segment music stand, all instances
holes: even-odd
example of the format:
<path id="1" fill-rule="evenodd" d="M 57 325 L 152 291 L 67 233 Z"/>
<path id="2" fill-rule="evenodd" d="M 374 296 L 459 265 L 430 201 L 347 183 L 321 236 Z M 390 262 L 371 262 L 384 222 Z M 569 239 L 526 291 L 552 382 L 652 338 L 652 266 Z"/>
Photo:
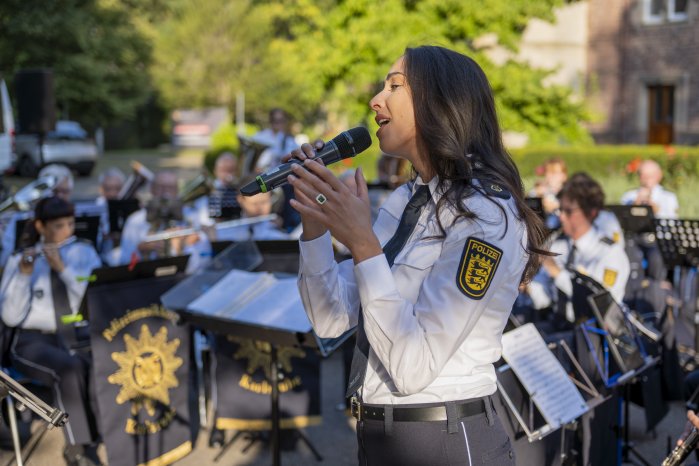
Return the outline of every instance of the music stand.
<path id="1" fill-rule="evenodd" d="M 699 220 L 681 219 L 654 219 L 655 234 L 663 260 L 668 267 L 673 267 L 673 284 L 676 289 L 681 289 L 682 268 L 691 268 L 699 266 Z M 699 309 L 695 309 L 694 327 L 695 333 L 695 351 L 699 350 Z M 674 309 L 675 318 L 679 313 L 679 302 Z"/>
<path id="2" fill-rule="evenodd" d="M 580 325 L 582 333 L 597 370 L 607 388 L 615 388 L 620 387 L 623 392 L 623 402 L 624 418 L 622 442 L 622 462 L 631 462 L 630 454 L 634 454 L 637 460 L 646 465 L 650 464 L 634 448 L 633 444 L 629 439 L 630 426 L 629 422 L 630 386 L 635 382 L 648 370 L 655 366 L 659 361 L 659 357 L 652 357 L 648 355 L 635 325 L 631 322 L 628 309 L 623 305 L 618 304 L 607 290 L 601 290 L 586 297 L 595 317 Z M 592 336 L 597 336 L 602 339 L 602 347 L 603 361 L 599 357 L 600 349 L 593 340 Z M 610 363 L 617 372 L 610 374 Z M 612 357 L 610 362 L 609 357 L 610 352 Z"/>
<path id="3" fill-rule="evenodd" d="M 134 265 L 127 265 L 112 267 L 102 267 L 93 270 L 87 279 L 88 283 L 88 289 L 104 284 L 111 283 L 115 283 L 153 277 L 167 276 L 185 272 L 189 257 L 190 256 L 186 255 L 138 262 Z M 79 314 L 83 315 L 84 319 L 89 320 L 89 310 L 87 304 L 87 289 L 80 304 Z"/>
<path id="4" fill-rule="evenodd" d="M 278 373 L 278 361 L 277 348 L 281 346 L 298 346 L 315 349 L 324 357 L 328 356 L 350 336 L 351 332 L 335 339 L 322 339 L 315 334 L 302 306 L 295 305 L 279 313 L 266 315 L 257 308 L 255 312 L 245 312 L 252 304 L 243 307 L 237 314 L 225 315 L 213 309 L 193 308 L 197 299 L 204 296 L 205 291 L 216 292 L 214 287 L 219 281 L 227 279 L 228 273 L 261 270 L 265 264 L 275 272 L 290 270 L 298 271 L 298 253 L 290 253 L 291 249 L 298 251 L 298 243 L 294 241 L 259 241 L 234 243 L 215 257 L 210 266 L 183 281 L 161 296 L 161 301 L 165 307 L 178 313 L 184 321 L 213 332 L 248 339 L 260 340 L 269 343 L 271 347 L 270 359 L 271 387 L 271 442 L 274 466 L 281 464 L 280 447 L 280 421 L 279 398 Z M 286 260 L 274 261 L 274 250 L 281 251 Z M 301 437 L 310 447 L 317 459 L 321 458 L 307 438 Z M 221 300 L 210 294 L 207 298 L 213 302 L 225 305 Z M 264 257 L 260 249 L 266 249 L 272 260 Z M 227 301 L 231 301 L 231 293 L 228 289 Z"/>
<path id="5" fill-rule="evenodd" d="M 525 203 L 540 217 L 542 221 L 546 222 L 546 214 L 543 207 L 543 199 L 540 197 L 525 197 Z"/>
<path id="6" fill-rule="evenodd" d="M 605 210 L 611 211 L 617 218 L 624 232 L 635 233 L 649 233 L 655 231 L 653 222 L 654 218 L 653 212 L 651 207 L 647 205 L 606 205 Z"/>
<path id="7" fill-rule="evenodd" d="M 109 224 L 110 232 L 122 232 L 126 219 L 133 213 L 140 209 L 140 204 L 138 199 L 121 199 L 119 200 L 108 200 L 108 206 Z"/>

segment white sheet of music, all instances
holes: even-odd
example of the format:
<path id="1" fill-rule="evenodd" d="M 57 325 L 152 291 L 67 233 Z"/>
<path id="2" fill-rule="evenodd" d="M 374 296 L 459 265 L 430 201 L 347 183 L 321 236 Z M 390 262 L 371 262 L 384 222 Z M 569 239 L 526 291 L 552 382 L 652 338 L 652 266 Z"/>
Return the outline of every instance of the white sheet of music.
<path id="1" fill-rule="evenodd" d="M 503 357 L 515 373 L 541 413 L 548 424 L 554 429 L 576 419 L 587 411 L 588 407 L 580 393 L 552 352 L 548 348 L 535 326 L 530 323 L 504 334 L 502 339 L 503 351 Z"/>
<path id="2" fill-rule="evenodd" d="M 279 279 L 266 272 L 247 272 L 233 269 L 207 291 L 189 304 L 188 310 L 256 325 L 304 333 L 310 331 L 312 326 L 305 312 L 298 289 L 296 277 Z"/>
<path id="3" fill-rule="evenodd" d="M 245 299 L 246 295 L 256 292 L 260 287 L 264 287 L 266 282 L 274 278 L 271 274 L 265 273 L 256 273 L 237 270 L 232 270 L 218 281 L 204 293 L 188 305 L 189 310 L 205 314 L 214 315 L 228 315 L 227 308 L 236 303 Z"/>

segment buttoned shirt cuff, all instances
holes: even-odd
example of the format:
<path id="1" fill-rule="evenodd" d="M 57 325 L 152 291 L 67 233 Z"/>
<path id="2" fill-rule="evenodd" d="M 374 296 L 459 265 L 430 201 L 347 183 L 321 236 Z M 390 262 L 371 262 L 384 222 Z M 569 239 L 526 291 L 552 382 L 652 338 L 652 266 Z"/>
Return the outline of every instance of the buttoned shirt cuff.
<path id="1" fill-rule="evenodd" d="M 396 288 L 391 289 L 390 284 L 395 282 L 390 268 L 384 254 L 380 254 L 356 264 L 354 269 L 361 301 L 362 305 L 366 308 L 368 304 L 374 300 L 385 296 Z"/>
<path id="2" fill-rule="evenodd" d="M 331 268 L 334 261 L 334 257 L 331 236 L 329 232 L 327 232 L 320 237 L 306 241 L 300 240 L 300 252 L 303 262 L 303 272 L 309 275 L 315 275 L 323 273 L 327 271 Z"/>

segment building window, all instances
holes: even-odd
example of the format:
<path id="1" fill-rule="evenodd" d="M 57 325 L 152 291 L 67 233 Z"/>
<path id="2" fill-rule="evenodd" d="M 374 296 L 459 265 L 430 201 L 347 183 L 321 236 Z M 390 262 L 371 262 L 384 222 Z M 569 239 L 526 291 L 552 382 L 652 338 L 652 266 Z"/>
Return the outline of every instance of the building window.
<path id="1" fill-rule="evenodd" d="M 668 19 L 671 21 L 684 21 L 688 18 L 687 14 L 688 4 L 688 0 L 668 0 Z"/>
<path id="2" fill-rule="evenodd" d="M 643 22 L 646 24 L 660 24 L 666 21 L 675 22 L 688 20 L 688 0 L 642 0 L 643 10 Z"/>

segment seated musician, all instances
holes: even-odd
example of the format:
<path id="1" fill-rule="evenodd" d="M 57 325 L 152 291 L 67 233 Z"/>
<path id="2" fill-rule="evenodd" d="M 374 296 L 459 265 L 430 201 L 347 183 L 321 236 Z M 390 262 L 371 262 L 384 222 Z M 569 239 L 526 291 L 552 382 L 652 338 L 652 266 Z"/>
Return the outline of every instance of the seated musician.
<path id="1" fill-rule="evenodd" d="M 593 226 L 594 221 L 604 204 L 604 193 L 601 186 L 587 174 L 580 173 L 571 177 L 563 186 L 559 194 L 562 233 L 553 243 L 550 250 L 558 255 L 544 259 L 539 273 L 533 282 L 528 285 L 527 292 L 538 310 L 547 307 L 557 300 L 567 301 L 560 307 L 565 313 L 565 318 L 571 322 L 575 320 L 570 302 L 573 293 L 572 270 L 589 276 L 608 288 L 616 301 L 622 302 L 630 271 L 629 261 L 622 245 L 608 238 Z"/>
<path id="2" fill-rule="evenodd" d="M 223 241 L 269 240 L 276 240 L 289 239 L 289 235 L 281 230 L 277 222 L 268 220 L 257 223 L 229 228 L 218 228 L 216 232 L 216 239 Z M 241 208 L 241 218 L 253 218 L 268 215 L 272 212 L 272 195 L 269 191 L 265 193 L 260 193 L 254 196 L 243 196 L 239 194 L 237 198 L 239 204 Z M 252 182 L 255 178 L 253 174 L 241 180 L 242 185 Z"/>
<path id="3" fill-rule="evenodd" d="M 126 179 L 122 171 L 114 166 L 104 171 L 99 178 L 99 195 L 95 201 L 95 205 L 103 207 L 101 214 L 100 227 L 100 235 L 102 239 L 99 252 L 105 263 L 113 263 L 111 254 L 118 240 L 110 231 L 108 204 L 108 200 L 115 200 L 119 199 L 119 194 L 123 186 Z"/>
<path id="4" fill-rule="evenodd" d="M 184 236 L 176 236 L 168 240 L 146 241 L 148 234 L 163 232 L 172 232 L 187 227 L 200 228 L 196 212 L 184 209 L 178 199 L 178 190 L 177 175 L 171 171 L 161 171 L 156 173 L 150 187 L 151 199 L 146 207 L 135 212 L 128 217 L 124 225 L 121 240 L 121 253 L 120 264 L 128 264 L 136 261 L 189 254 L 190 258 L 186 270 L 191 273 L 198 269 L 204 257 L 211 256 L 211 245 L 205 233 L 195 233 Z"/>
<path id="5" fill-rule="evenodd" d="M 238 191 L 236 184 L 238 167 L 238 161 L 236 157 L 229 152 L 223 152 L 216 160 L 214 167 L 214 179 L 212 192 L 207 196 L 203 196 L 195 201 L 194 206 L 198 211 L 201 224 L 206 225 L 211 225 L 217 222 L 240 218 L 241 209 L 237 199 Z"/>
<path id="6" fill-rule="evenodd" d="M 69 465 L 93 464 L 88 457 L 93 455 L 96 465 L 100 463 L 94 455 L 94 443 L 97 439 L 96 424 L 88 393 L 90 358 L 86 352 L 74 351 L 79 341 L 76 330 L 85 330 L 78 309 L 87 285 L 86 279 L 93 269 L 101 265 L 100 259 L 90 242 L 77 239 L 74 235 L 74 207 L 58 196 L 43 198 L 36 204 L 34 222 L 38 243 L 10 257 L 3 275 L 0 290 L 0 311 L 4 324 L 18 329 L 10 351 L 10 362 L 23 374 L 52 388 L 56 404 L 70 416 L 64 430 L 66 439 L 65 458 Z"/>
<path id="7" fill-rule="evenodd" d="M 53 176 L 58 180 L 52 191 L 45 194 L 49 195 L 53 194 L 65 200 L 69 201 L 73 192 L 74 182 L 71 171 L 66 166 L 57 164 L 51 164 L 41 169 L 38 174 L 38 178 Z M 17 236 L 16 234 L 17 222 L 30 219 L 33 215 L 33 211 L 19 211 L 13 213 L 4 229 L 2 240 L 2 250 L 0 253 L 0 266 L 4 266 L 9 258 L 16 250 Z"/>

